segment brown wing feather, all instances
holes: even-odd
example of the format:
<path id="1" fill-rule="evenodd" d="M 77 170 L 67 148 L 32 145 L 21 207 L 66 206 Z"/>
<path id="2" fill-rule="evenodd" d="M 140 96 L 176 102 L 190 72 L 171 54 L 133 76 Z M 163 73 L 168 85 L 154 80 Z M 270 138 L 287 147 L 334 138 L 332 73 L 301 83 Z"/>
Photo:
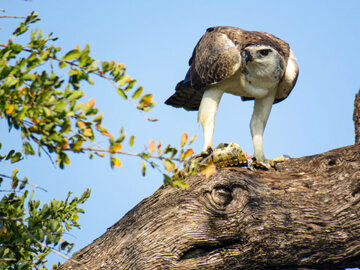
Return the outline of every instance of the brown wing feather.
<path id="1" fill-rule="evenodd" d="M 221 81 L 233 75 L 241 65 L 241 53 L 243 49 L 250 45 L 259 44 L 269 45 L 278 51 L 284 58 L 286 64 L 289 57 L 289 44 L 272 35 L 264 32 L 250 31 L 246 31 L 239 28 L 226 26 L 210 27 L 198 42 L 189 61 L 190 68 L 185 79 L 177 84 L 176 91 L 170 98 L 165 101 L 165 104 L 177 107 L 182 107 L 188 110 L 198 110 L 202 96 L 206 87 Z M 254 98 L 242 97 L 242 100 L 251 100 Z M 275 103 L 281 101 L 275 99 Z"/>
<path id="2" fill-rule="evenodd" d="M 226 34 L 220 31 L 216 27 L 207 29 L 207 31 L 200 40 L 194 50 L 192 58 L 190 60 L 190 78 L 192 87 L 196 89 L 201 89 L 207 86 L 223 80 L 233 75 L 236 71 L 236 67 L 239 67 L 241 62 L 241 56 L 240 51 L 238 48 L 239 42 L 234 39 L 230 39 Z M 243 30 L 239 29 L 237 30 L 241 31 Z"/>

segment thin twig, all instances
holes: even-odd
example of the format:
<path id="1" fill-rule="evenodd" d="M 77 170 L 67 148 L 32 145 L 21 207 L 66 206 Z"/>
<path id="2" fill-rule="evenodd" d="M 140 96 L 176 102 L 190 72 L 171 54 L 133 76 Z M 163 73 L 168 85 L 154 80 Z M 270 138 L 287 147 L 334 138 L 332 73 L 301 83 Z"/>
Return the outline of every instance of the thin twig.
<path id="1" fill-rule="evenodd" d="M 51 163 L 54 167 L 55 169 L 56 167 L 56 165 L 50 154 L 44 147 L 40 142 L 34 135 L 30 135 L 31 140 L 32 139 L 38 144 L 48 157 Z M 20 123 L 21 127 L 25 129 L 26 129 L 25 125 L 21 122 Z M 22 121 L 26 124 L 30 124 L 33 125 L 28 121 Z"/>
<path id="2" fill-rule="evenodd" d="M 17 259 L 15 258 L 1 258 L 0 261 L 17 261 Z"/>
<path id="3" fill-rule="evenodd" d="M 0 192 L 5 192 L 10 193 L 8 192 L 13 193 L 19 193 L 24 194 L 24 192 L 19 190 L 11 189 L 13 190 L 0 189 Z"/>
<path id="4" fill-rule="evenodd" d="M 33 184 L 27 181 L 26 184 L 27 184 L 35 188 L 40 189 L 46 192 L 48 192 L 47 190 L 35 184 Z M 0 177 L 3 177 L 8 179 L 12 179 L 11 177 L 3 174 L 0 174 Z M 23 180 L 18 180 L 22 183 L 26 181 Z"/>
<path id="5" fill-rule="evenodd" d="M 50 154 L 43 145 L 42 147 L 41 145 L 41 148 L 45 153 L 48 157 L 50 161 L 54 168 L 58 168 L 57 167 L 53 159 Z"/>
<path id="6" fill-rule="evenodd" d="M 12 217 L 0 217 L 0 220 L 4 220 L 19 221 L 23 221 L 23 219 L 22 218 Z"/>
<path id="7" fill-rule="evenodd" d="M 119 154 L 131 156 L 136 156 L 142 158 L 143 158 L 141 154 L 139 153 L 135 153 L 119 151 L 112 151 L 100 148 L 96 148 L 86 147 L 85 148 L 81 148 L 81 151 L 90 151 L 106 153 L 113 154 Z M 149 155 L 149 158 L 163 160 L 170 159 L 162 156 L 159 156 Z M 178 158 L 171 158 L 171 160 L 180 162 L 182 161 Z M 69 148 L 63 150 L 71 151 L 73 150 Z"/>
<path id="8" fill-rule="evenodd" d="M 13 16 L 4 15 L 0 16 L 0 18 L 15 18 L 24 19 L 27 17 L 19 16 Z M 5 10 L 0 10 L 3 11 Z"/>

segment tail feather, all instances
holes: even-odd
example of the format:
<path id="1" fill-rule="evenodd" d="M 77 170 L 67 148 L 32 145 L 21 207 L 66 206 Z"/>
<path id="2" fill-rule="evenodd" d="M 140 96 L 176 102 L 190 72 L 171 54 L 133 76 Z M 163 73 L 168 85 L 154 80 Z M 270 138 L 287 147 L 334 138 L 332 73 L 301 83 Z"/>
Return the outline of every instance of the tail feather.
<path id="1" fill-rule="evenodd" d="M 186 110 L 191 111 L 195 111 L 199 109 L 200 103 L 203 95 L 203 91 L 192 88 L 189 82 L 180 81 L 175 88 L 176 92 L 170 97 L 165 101 L 165 104 L 175 107 L 180 108 L 182 107 Z"/>

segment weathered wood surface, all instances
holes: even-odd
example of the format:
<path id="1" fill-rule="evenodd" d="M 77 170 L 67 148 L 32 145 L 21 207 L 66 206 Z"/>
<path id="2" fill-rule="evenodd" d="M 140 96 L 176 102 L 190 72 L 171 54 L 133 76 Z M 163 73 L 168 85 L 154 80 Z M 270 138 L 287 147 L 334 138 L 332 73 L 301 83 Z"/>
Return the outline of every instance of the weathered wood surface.
<path id="1" fill-rule="evenodd" d="M 245 269 L 342 269 L 349 267 L 360 266 L 360 143 L 317 155 L 292 159 L 278 165 L 277 170 L 261 171 L 251 171 L 245 168 L 224 168 L 208 179 L 200 174 L 188 178 L 189 189 L 185 190 L 163 187 L 141 202 L 91 244 L 80 251 L 74 259 L 80 261 L 81 265 L 69 261 L 62 265 L 60 269 Z M 112 209 L 113 214 L 116 215 L 116 209 Z"/>

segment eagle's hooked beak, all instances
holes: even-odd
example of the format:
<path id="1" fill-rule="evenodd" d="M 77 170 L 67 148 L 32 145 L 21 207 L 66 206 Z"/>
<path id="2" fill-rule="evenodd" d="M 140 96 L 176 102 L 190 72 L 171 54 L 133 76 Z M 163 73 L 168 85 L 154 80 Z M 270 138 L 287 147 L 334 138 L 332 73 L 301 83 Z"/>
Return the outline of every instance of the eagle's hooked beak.
<path id="1" fill-rule="evenodd" d="M 253 60 L 253 58 L 251 54 L 250 50 L 245 50 L 245 61 L 246 65 L 248 62 Z"/>

